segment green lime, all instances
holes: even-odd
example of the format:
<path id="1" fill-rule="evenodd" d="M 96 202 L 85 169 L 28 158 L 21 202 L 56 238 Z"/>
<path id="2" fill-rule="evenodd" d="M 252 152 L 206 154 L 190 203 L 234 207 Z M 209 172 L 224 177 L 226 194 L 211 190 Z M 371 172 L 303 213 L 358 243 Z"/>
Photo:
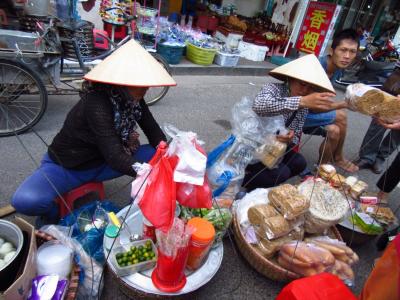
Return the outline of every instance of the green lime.
<path id="1" fill-rule="evenodd" d="M 137 248 L 135 246 L 131 246 L 131 250 L 132 252 L 136 251 Z"/>
<path id="2" fill-rule="evenodd" d="M 133 252 L 131 250 L 127 252 L 128 254 L 128 256 L 132 256 Z"/>
<path id="3" fill-rule="evenodd" d="M 136 264 L 140 262 L 138 261 L 140 260 L 136 259 L 134 260 L 134 264 Z"/>
<path id="4" fill-rule="evenodd" d="M 147 253 L 144 253 L 144 257 L 146 258 L 149 257 L 149 253 L 145 252 Z"/>
<path id="5" fill-rule="evenodd" d="M 139 251 L 142 251 L 144 247 L 141 245 L 138 247 Z"/>

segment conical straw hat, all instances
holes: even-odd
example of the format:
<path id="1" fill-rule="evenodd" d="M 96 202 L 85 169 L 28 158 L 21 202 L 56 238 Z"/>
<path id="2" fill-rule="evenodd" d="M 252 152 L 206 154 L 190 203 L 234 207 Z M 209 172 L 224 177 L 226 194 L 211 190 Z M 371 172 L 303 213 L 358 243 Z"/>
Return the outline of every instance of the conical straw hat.
<path id="1" fill-rule="evenodd" d="M 294 78 L 313 85 L 330 92 L 335 93 L 334 89 L 325 71 L 317 58 L 314 54 L 309 54 L 278 67 L 269 72 L 269 76 L 270 75 L 280 80 L 285 81 L 287 77 Z"/>
<path id="2" fill-rule="evenodd" d="M 174 86 L 177 84 L 174 80 L 157 60 L 139 44 L 135 40 L 131 40 L 119 48 L 90 71 L 90 72 L 83 77 L 89 81 L 126 86 L 148 87 L 169 86 Z"/>

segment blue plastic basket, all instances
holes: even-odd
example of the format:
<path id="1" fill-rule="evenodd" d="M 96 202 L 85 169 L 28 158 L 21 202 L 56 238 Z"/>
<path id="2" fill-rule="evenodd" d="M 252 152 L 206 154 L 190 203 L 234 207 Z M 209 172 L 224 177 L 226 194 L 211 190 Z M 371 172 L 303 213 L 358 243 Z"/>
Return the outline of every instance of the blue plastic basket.
<path id="1" fill-rule="evenodd" d="M 157 53 L 161 55 L 169 64 L 179 64 L 181 59 L 182 58 L 185 47 L 183 46 L 176 46 L 166 45 L 159 43 L 161 44 L 157 44 Z"/>

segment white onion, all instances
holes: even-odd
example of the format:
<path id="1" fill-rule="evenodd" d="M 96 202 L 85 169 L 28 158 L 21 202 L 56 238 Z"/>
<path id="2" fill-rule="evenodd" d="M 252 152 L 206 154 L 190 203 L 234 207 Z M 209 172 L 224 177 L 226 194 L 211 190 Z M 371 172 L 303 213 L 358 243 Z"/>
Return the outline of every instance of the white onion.
<path id="1" fill-rule="evenodd" d="M 0 259 L 0 269 L 6 264 L 3 259 Z"/>

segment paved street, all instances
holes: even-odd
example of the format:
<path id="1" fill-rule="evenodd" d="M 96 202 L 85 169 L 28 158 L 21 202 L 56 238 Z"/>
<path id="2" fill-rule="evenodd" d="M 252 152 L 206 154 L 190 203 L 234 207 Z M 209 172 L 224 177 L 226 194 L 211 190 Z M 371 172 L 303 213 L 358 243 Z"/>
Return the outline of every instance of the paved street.
<path id="1" fill-rule="evenodd" d="M 212 149 L 228 136 L 230 128 L 229 123 L 232 105 L 244 96 L 253 98 L 266 80 L 273 80 L 267 77 L 189 76 L 176 76 L 178 87 L 171 88 L 166 97 L 162 101 L 150 108 L 160 124 L 170 123 L 183 130 L 190 130 L 196 132 L 200 139 L 204 141 L 206 150 Z M 225 249 L 222 267 L 210 283 L 185 298 L 189 299 L 274 299 L 283 285 L 265 278 L 252 269 L 239 253 L 229 239 L 225 239 Z M 1 180 L 0 189 L 0 206 L 8 204 L 13 193 L 22 180 L 35 169 L 35 165 L 19 142 L 15 137 L 0 138 L 0 176 Z M 62 124 L 66 114 L 77 101 L 78 97 L 65 96 L 53 97 L 49 99 L 48 110 L 35 129 L 46 142 L 50 143 Z M 369 118 L 355 113 L 350 112 L 348 136 L 345 147 L 345 153 L 350 160 L 356 158 L 359 146 L 369 123 Z M 371 243 L 355 249 L 360 256 L 361 260 L 359 264 L 355 266 L 356 282 L 355 291 L 359 291 L 371 269 L 373 260 L 377 256 L 375 245 Z M 128 204 L 130 188 L 126 185 L 130 182 L 130 177 L 123 177 L 106 183 L 106 196 L 121 206 Z M 38 162 L 46 150 L 46 146 L 32 133 L 21 135 L 21 140 L 34 158 Z M 317 150 L 322 138 L 303 136 L 303 142 L 307 142 L 302 151 L 311 167 L 317 161 Z M 112 279 L 107 276 L 102 299 L 127 299 Z M 368 171 L 362 171 L 357 176 L 368 182 L 373 189 L 379 177 Z M 392 201 L 400 196 L 398 189 L 391 194 Z M 339 97 L 344 94 L 339 91 Z M 32 217 L 27 219 L 33 221 Z"/>

